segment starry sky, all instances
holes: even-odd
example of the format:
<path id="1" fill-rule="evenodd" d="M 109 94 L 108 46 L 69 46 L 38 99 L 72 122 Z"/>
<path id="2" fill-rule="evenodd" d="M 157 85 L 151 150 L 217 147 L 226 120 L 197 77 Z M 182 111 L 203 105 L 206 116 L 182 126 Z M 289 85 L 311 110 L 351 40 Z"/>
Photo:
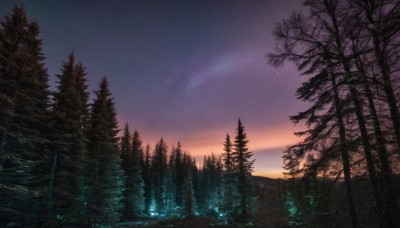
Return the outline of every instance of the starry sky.
<path id="1" fill-rule="evenodd" d="M 304 109 L 307 105 L 295 99 L 295 91 L 302 81 L 293 65 L 287 64 L 277 70 L 268 64 L 264 54 L 274 49 L 275 43 L 272 33 L 275 23 L 290 15 L 293 9 L 301 9 L 301 1 L 287 0 L 196 0 L 162 0 L 158 1 L 136 0 L 70 0 L 66 1 L 50 0 L 23 1 L 0 0 L 0 14 L 1 18 L 8 14 L 13 5 L 23 3 L 29 17 L 40 24 L 46 62 L 53 90 L 56 81 L 54 75 L 59 73 L 62 63 L 72 51 L 87 69 L 90 91 L 96 90 L 101 78 L 107 75 L 116 104 L 121 128 L 128 121 L 131 128 L 139 130 L 142 139 L 153 147 L 158 139 L 163 136 L 171 149 L 173 143 L 180 141 L 184 150 L 188 151 L 200 164 L 204 154 L 220 154 L 226 133 L 234 136 L 238 118 L 244 123 L 249 140 L 249 149 L 255 153 L 254 174 L 272 177 L 280 177 L 282 164 L 281 153 L 287 146 L 298 141 L 293 132 L 300 130 L 302 126 L 294 126 L 287 117 Z"/>

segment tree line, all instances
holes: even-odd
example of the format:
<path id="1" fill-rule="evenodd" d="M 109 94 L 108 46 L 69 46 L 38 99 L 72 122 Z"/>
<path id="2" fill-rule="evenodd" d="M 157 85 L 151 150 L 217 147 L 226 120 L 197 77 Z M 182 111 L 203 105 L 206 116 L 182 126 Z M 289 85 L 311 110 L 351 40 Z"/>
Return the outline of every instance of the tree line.
<path id="1" fill-rule="evenodd" d="M 296 193 L 305 189 L 305 185 L 314 185 L 308 193 L 314 191 L 320 198 L 320 208 L 302 216 L 308 219 L 308 224 L 314 224 L 328 218 L 333 224 L 341 215 L 346 219 L 345 226 L 357 227 L 371 225 L 378 227 L 395 227 L 400 224 L 398 203 L 399 195 L 398 177 L 399 169 L 400 140 L 399 85 L 399 68 L 400 2 L 387 0 L 306 0 L 302 11 L 294 11 L 291 16 L 276 24 L 273 34 L 277 42 L 276 50 L 266 55 L 271 65 L 278 66 L 287 61 L 294 63 L 305 80 L 296 92 L 297 98 L 308 103 L 310 107 L 289 118 L 295 123 L 303 122 L 307 130 L 295 133 L 303 139 L 299 143 L 288 147 L 283 156 L 284 166 L 287 175 L 292 177 L 288 190 L 291 200 Z M 343 178 L 347 205 L 340 205 L 335 209 L 329 206 L 332 202 L 327 199 L 335 186 L 334 181 Z M 367 176 L 369 193 L 368 197 L 373 198 L 374 204 L 366 207 L 361 206 L 363 202 L 355 192 L 356 180 Z M 298 220 L 292 224 L 304 225 Z"/>
<path id="2" fill-rule="evenodd" d="M 253 195 L 251 176 L 253 160 L 251 160 L 252 152 L 248 150 L 248 141 L 244 126 L 239 118 L 233 143 L 227 133 L 224 145 L 224 152 L 220 155 L 205 156 L 201 167 L 196 164 L 196 160 L 188 153 L 183 150 L 179 141 L 169 152 L 165 141 L 161 137 L 152 151 L 149 145 L 144 144 L 137 129 L 132 133 L 127 122 L 120 138 L 115 104 L 107 79 L 103 78 L 94 94 L 94 100 L 90 102 L 85 67 L 76 59 L 74 53 L 70 54 L 62 64 L 57 83 L 56 91 L 49 91 L 49 76 L 44 64 L 45 57 L 42 52 L 42 42 L 39 38 L 39 25 L 28 18 L 22 6 L 15 6 L 12 11 L 0 24 L 0 221 L 0 225 L 13 226 L 49 226 L 54 227 L 84 225 L 92 226 L 117 224 L 124 221 L 129 222 L 152 216 L 167 216 L 182 217 L 198 215 L 218 218 L 228 223 L 248 221 L 254 211 L 255 199 Z"/>

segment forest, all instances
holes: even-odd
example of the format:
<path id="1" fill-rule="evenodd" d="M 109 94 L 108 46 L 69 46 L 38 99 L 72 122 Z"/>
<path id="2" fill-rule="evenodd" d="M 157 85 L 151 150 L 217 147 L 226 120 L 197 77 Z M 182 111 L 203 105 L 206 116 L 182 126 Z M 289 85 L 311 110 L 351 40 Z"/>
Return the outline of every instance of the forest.
<path id="1" fill-rule="evenodd" d="M 224 152 L 220 155 L 205 156 L 201 167 L 196 164 L 196 160 L 183 150 L 179 142 L 169 150 L 165 141 L 161 138 L 151 151 L 150 145 L 144 145 L 138 130 L 131 132 L 127 122 L 119 137 L 116 107 L 106 78 L 102 78 L 94 99 L 90 104 L 85 68 L 71 53 L 62 65 L 60 74 L 56 75 L 58 80 L 56 91 L 49 91 L 49 76 L 45 70 L 38 23 L 29 21 L 23 6 L 15 6 L 10 14 L 2 21 L 0 29 L 0 80 L 1 128 L 0 225 L 7 227 L 110 227 L 122 224 L 134 226 L 135 222 L 140 224 L 143 219 L 168 217 L 177 218 L 185 218 L 196 216 L 204 216 L 213 218 L 220 223 L 247 223 L 254 210 L 255 200 L 252 189 L 251 175 L 253 161 L 252 152 L 248 150 L 248 141 L 244 126 L 239 118 L 234 140 L 227 134 L 225 139 L 220 139 L 224 146 Z"/>
<path id="2" fill-rule="evenodd" d="M 295 133 L 300 141 L 282 152 L 285 179 L 274 179 L 252 176 L 254 159 L 244 125 L 239 118 L 234 132 L 220 139 L 224 149 L 221 153 L 206 155 L 202 162 L 196 161 L 178 141 L 168 146 L 162 136 L 155 146 L 144 143 L 138 130 L 132 131 L 128 122 L 120 131 L 117 116 L 116 104 L 106 77 L 101 80 L 92 97 L 88 89 L 85 66 L 72 53 L 65 58 L 56 77 L 55 91 L 51 91 L 42 46 L 39 24 L 29 19 L 24 7 L 16 5 L 0 23 L 0 226 L 9 227 L 255 227 L 399 227 L 400 181 L 400 84 L 399 80 L 400 44 L 400 1 L 386 0 L 305 0 L 302 9 L 292 12 L 291 16 L 276 23 L 272 34 L 276 41 L 276 48 L 266 54 L 267 63 L 280 68 L 286 62 L 294 63 L 303 82 L 296 92 L 297 99 L 308 103 L 308 108 L 289 117 L 293 124 L 302 124 L 306 130 Z"/>

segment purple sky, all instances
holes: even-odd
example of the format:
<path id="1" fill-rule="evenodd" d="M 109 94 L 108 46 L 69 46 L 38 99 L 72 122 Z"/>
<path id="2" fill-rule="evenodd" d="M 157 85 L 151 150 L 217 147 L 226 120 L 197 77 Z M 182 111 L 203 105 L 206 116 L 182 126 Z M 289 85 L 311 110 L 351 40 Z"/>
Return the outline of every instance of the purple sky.
<path id="1" fill-rule="evenodd" d="M 198 1 L 128 1 L 81 0 L 59 1 L 22 1 L 0 0 L 0 16 L 6 16 L 14 4 L 23 3 L 30 18 L 37 20 L 41 27 L 41 37 L 44 41 L 44 51 L 47 58 L 46 62 L 54 89 L 55 74 L 59 73 L 61 64 L 72 50 L 76 56 L 87 68 L 90 91 L 95 90 L 101 77 L 106 75 L 109 80 L 115 99 L 121 127 L 128 120 L 132 129 L 138 129 L 144 141 L 153 147 L 156 142 L 161 136 L 165 138 L 171 148 L 173 143 L 181 141 L 183 148 L 201 161 L 203 154 L 220 153 L 225 136 L 228 131 L 234 137 L 238 117 L 242 118 L 250 141 L 249 149 L 255 152 L 255 175 L 277 176 L 282 170 L 281 151 L 288 145 L 298 140 L 292 133 L 300 128 L 294 127 L 287 117 L 304 109 L 306 105 L 296 100 L 294 94 L 301 81 L 295 68 L 287 63 L 284 68 L 275 69 L 267 64 L 265 54 L 276 46 L 271 33 L 275 23 L 290 15 L 291 11 L 300 8 L 302 1 L 284 0 L 250 0 L 236 1 L 232 0 Z"/>

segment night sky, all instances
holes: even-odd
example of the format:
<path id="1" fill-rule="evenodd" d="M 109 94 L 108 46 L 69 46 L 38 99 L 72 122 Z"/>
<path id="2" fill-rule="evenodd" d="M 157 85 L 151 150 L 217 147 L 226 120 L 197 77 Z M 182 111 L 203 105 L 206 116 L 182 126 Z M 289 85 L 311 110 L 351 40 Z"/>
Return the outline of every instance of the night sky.
<path id="1" fill-rule="evenodd" d="M 175 1 L 164 0 L 156 1 L 102 1 L 98 0 L 40 1 L 20 1 L 0 0 L 0 14 L 1 18 L 8 14 L 13 5 L 20 3 L 24 5 L 29 17 L 40 24 L 46 63 L 51 80 L 52 90 L 55 86 L 55 74 L 59 74 L 62 63 L 72 51 L 87 69 L 90 91 L 96 90 L 101 78 L 107 75 L 116 104 L 121 128 L 128 121 L 131 129 L 138 129 L 145 143 L 149 143 L 153 147 L 161 136 L 167 141 L 169 148 L 179 140 L 185 150 L 191 153 L 201 164 L 203 154 L 220 153 L 227 132 L 234 136 L 238 118 L 242 119 L 250 142 L 249 147 L 255 154 L 255 174 L 274 177 L 281 176 L 282 168 L 281 152 L 288 145 L 299 140 L 292 133 L 301 128 L 292 124 L 287 117 L 304 109 L 306 105 L 296 99 L 294 94 L 301 81 L 294 66 L 287 64 L 282 68 L 276 70 L 266 62 L 265 54 L 275 48 L 275 42 L 272 33 L 275 23 L 290 15 L 291 11 L 301 7 L 301 1 L 287 0 L 267 0 Z"/>

